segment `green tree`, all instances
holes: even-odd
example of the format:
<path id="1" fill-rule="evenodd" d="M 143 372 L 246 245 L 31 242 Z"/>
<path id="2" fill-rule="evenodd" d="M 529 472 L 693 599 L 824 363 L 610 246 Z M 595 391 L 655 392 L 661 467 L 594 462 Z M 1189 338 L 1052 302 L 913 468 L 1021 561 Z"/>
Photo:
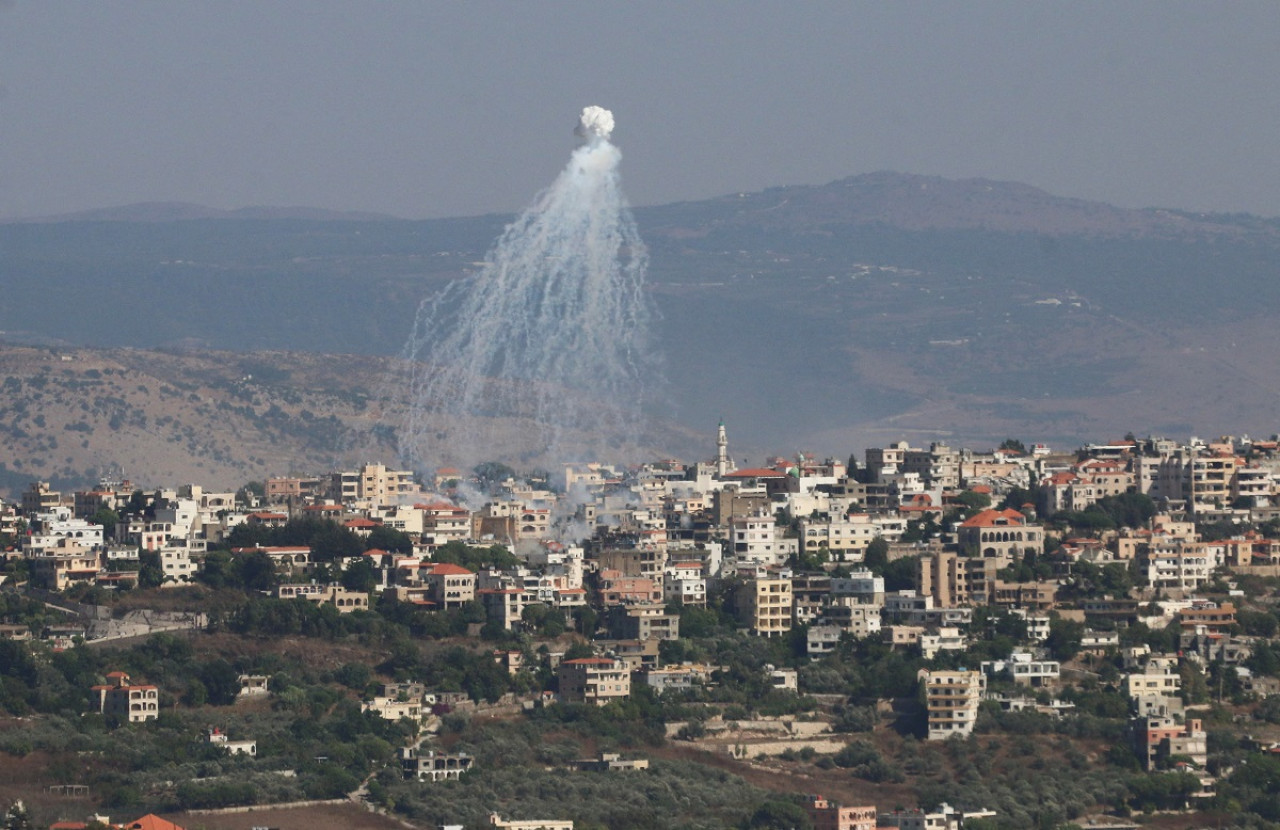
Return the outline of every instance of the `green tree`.
<path id="1" fill-rule="evenodd" d="M 889 551 L 889 544 L 883 537 L 877 536 L 868 545 L 864 554 L 864 565 L 874 573 L 881 576 L 889 563 L 888 555 Z"/>
<path id="2" fill-rule="evenodd" d="M 883 570 L 886 591 L 914 590 L 918 588 L 918 559 L 914 557 L 903 557 L 887 563 Z"/>
<path id="3" fill-rule="evenodd" d="M 1013 487 L 1005 496 L 1001 504 L 1001 509 L 1010 509 L 1021 511 L 1026 503 L 1033 505 L 1037 503 L 1037 494 L 1030 490 L 1019 487 Z"/>
<path id="4" fill-rule="evenodd" d="M 485 461 L 473 467 L 473 472 L 482 488 L 488 491 L 507 480 L 515 477 L 515 471 L 507 465 L 496 461 Z"/>
<path id="5" fill-rule="evenodd" d="M 965 490 L 955 496 L 955 501 L 961 504 L 966 508 L 964 512 L 966 518 L 970 517 L 990 507 L 992 503 L 991 497 L 983 493 L 977 493 L 971 490 Z"/>
<path id="6" fill-rule="evenodd" d="M 346 567 L 341 576 L 341 583 L 347 590 L 369 593 L 376 587 L 379 581 L 379 573 L 366 556 L 362 557 Z"/>
<path id="7" fill-rule="evenodd" d="M 1074 657 L 1079 651 L 1083 637 L 1084 624 L 1054 616 L 1050 621 L 1050 633 L 1045 645 L 1055 660 L 1066 661 Z"/>
<path id="8" fill-rule="evenodd" d="M 1109 517 L 1116 526 L 1129 527 L 1143 527 L 1157 513 L 1158 509 L 1151 497 L 1141 493 L 1126 493 L 1118 495 L 1103 497 L 1094 506 Z"/>
<path id="9" fill-rule="evenodd" d="M 487 548 L 468 546 L 461 542 L 453 540 L 438 548 L 433 556 L 434 561 L 460 565 L 474 572 L 489 567 L 504 569 L 515 567 L 522 564 L 520 560 L 500 545 L 494 545 Z"/>
<path id="10" fill-rule="evenodd" d="M 119 516 L 113 509 L 106 507 L 102 507 L 90 518 L 90 522 L 102 526 L 104 539 L 109 540 L 114 539 L 115 528 L 119 521 Z"/>
<path id="11" fill-rule="evenodd" d="M 413 550 L 413 542 L 409 535 L 401 531 L 386 525 L 380 525 L 371 531 L 366 540 L 367 549 L 378 549 L 393 553 L 411 554 Z"/>
<path id="12" fill-rule="evenodd" d="M 275 588 L 279 581 L 274 560 L 266 552 L 256 551 L 235 557 L 235 570 L 238 576 L 239 584 L 248 591 L 270 592 Z"/>
<path id="13" fill-rule="evenodd" d="M 793 802 L 774 799 L 765 802 L 741 825 L 748 830 L 812 830 L 813 825 L 808 815 L 803 808 Z"/>
<path id="14" fill-rule="evenodd" d="M 164 583 L 164 575 L 159 555 L 156 551 L 140 551 L 139 557 L 140 567 L 138 577 L 138 588 L 156 588 Z"/>
<path id="15" fill-rule="evenodd" d="M 34 826 L 30 817 L 29 811 L 21 800 L 16 800 L 5 813 L 3 830 L 33 830 Z"/>
<path id="16" fill-rule="evenodd" d="M 246 505 L 258 503 L 265 499 L 265 486 L 263 482 L 259 481 L 250 481 L 237 491 L 236 497 L 239 502 Z"/>

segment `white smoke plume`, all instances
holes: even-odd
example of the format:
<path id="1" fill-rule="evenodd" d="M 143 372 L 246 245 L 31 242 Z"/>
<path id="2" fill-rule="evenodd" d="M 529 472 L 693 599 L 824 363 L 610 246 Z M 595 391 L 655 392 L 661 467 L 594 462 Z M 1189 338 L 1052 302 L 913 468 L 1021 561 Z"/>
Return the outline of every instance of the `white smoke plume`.
<path id="1" fill-rule="evenodd" d="M 582 112 L 575 133 L 579 137 L 589 141 L 601 140 L 607 142 L 610 138 L 614 125 L 613 115 L 610 111 L 597 106 L 587 106 Z"/>
<path id="2" fill-rule="evenodd" d="M 615 122 L 608 109 L 584 108 L 577 131 L 586 142 L 574 151 L 561 175 L 503 232 L 481 270 L 424 302 L 402 356 L 406 374 L 398 383 L 410 395 L 408 414 L 398 433 L 402 460 L 422 470 L 443 462 L 463 467 L 508 454 L 508 460 L 551 464 L 603 454 L 618 457 L 637 447 L 646 389 L 657 373 L 648 341 L 651 308 L 643 286 L 648 256 L 621 192 L 617 170 L 622 155 L 609 140 Z"/>

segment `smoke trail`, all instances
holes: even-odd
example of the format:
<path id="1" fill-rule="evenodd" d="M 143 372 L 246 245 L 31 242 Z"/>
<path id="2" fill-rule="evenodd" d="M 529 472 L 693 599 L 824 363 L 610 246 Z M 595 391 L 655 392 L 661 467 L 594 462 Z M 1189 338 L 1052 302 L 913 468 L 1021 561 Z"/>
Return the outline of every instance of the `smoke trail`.
<path id="1" fill-rule="evenodd" d="M 401 358 L 409 406 L 398 438 L 402 459 L 420 469 L 439 463 L 465 465 L 506 455 L 512 459 L 560 462 L 608 451 L 613 458 L 633 451 L 638 443 L 646 385 L 656 370 L 647 342 L 652 311 L 643 286 L 648 256 L 620 190 L 617 168 L 622 155 L 609 139 L 613 126 L 612 113 L 598 107 L 585 108 L 576 132 L 584 141 L 557 178 L 502 234 L 481 270 L 423 303 Z"/>

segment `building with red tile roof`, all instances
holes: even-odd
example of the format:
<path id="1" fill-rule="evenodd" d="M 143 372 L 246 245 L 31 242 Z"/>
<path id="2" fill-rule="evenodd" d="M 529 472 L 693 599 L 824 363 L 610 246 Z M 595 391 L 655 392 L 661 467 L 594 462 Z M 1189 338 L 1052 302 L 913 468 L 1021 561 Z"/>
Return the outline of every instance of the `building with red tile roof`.
<path id="1" fill-rule="evenodd" d="M 91 691 L 96 695 L 99 712 L 107 716 L 111 716 L 130 723 L 137 723 L 158 719 L 158 686 L 146 684 L 132 685 L 129 675 L 123 672 L 115 671 L 106 675 L 107 684 L 91 686 Z"/>
<path id="2" fill-rule="evenodd" d="M 423 563 L 419 569 L 419 577 L 428 588 L 427 596 L 439 607 L 449 609 L 462 607 L 476 599 L 477 575 L 464 567 L 451 563 Z"/>
<path id="3" fill-rule="evenodd" d="M 1042 554 L 1044 549 L 1044 532 L 1041 526 L 1033 523 L 1022 513 L 1011 508 L 1001 510 L 991 509 L 983 510 L 960 524 L 957 530 L 957 541 L 960 549 L 970 555 L 1014 561 L 1020 561 L 1026 553 Z"/>
<path id="4" fill-rule="evenodd" d="M 181 826 L 153 814 L 147 814 L 125 825 L 123 830 L 185 830 Z"/>

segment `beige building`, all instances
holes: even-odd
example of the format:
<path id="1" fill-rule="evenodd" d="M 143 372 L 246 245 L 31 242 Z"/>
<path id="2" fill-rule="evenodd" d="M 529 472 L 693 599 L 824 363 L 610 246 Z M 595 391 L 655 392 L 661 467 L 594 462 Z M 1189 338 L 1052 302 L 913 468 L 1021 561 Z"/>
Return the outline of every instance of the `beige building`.
<path id="1" fill-rule="evenodd" d="M 901 535 L 900 520 L 895 517 L 883 517 L 866 514 L 851 514 L 840 517 L 804 519 L 800 523 L 800 536 L 805 553 L 816 553 L 825 548 L 836 562 L 862 562 L 867 547 L 875 538 L 883 537 L 888 541 L 894 541 Z"/>
<path id="2" fill-rule="evenodd" d="M 664 604 L 634 604 L 613 606 L 609 609 L 608 622 L 611 638 L 622 640 L 679 640 L 679 615 L 667 614 Z"/>
<path id="3" fill-rule="evenodd" d="M 472 526 L 471 512 L 464 508 L 444 503 L 432 503 L 415 506 L 421 513 L 421 542 L 428 550 L 433 550 L 451 541 L 464 541 L 470 537 Z"/>
<path id="4" fill-rule="evenodd" d="M 1210 581 L 1216 566 L 1213 556 L 1214 550 L 1200 543 L 1179 540 L 1157 541 L 1153 539 L 1152 543 L 1138 555 L 1139 579 L 1155 590 L 1195 591 Z"/>
<path id="5" fill-rule="evenodd" d="M 497 621 L 505 630 L 514 630 L 521 620 L 526 605 L 524 592 L 517 588 L 491 588 L 478 590 L 475 597 L 485 608 L 487 618 L 492 621 Z"/>
<path id="6" fill-rule="evenodd" d="M 1006 563 L 1021 560 L 1027 552 L 1038 554 L 1044 551 L 1044 532 L 1041 526 L 1031 523 L 1024 514 L 1012 509 L 997 510 L 987 509 L 962 522 L 957 531 L 957 543 L 961 549 L 973 555 L 988 558 L 1004 559 Z"/>
<path id="7" fill-rule="evenodd" d="M 921 596 L 932 598 L 933 608 L 950 608 L 958 606 L 988 604 L 995 600 L 997 584 L 997 573 L 1009 564 L 1010 560 L 1007 554 L 999 553 L 992 556 L 966 556 L 939 548 L 921 555 L 918 564 L 919 583 Z"/>
<path id="8" fill-rule="evenodd" d="M 981 671 L 935 671 L 921 670 L 920 675 L 924 686 L 928 716 L 928 740 L 944 740 L 954 735 L 966 736 L 973 732 L 982 695 L 986 687 L 985 678 Z"/>
<path id="9" fill-rule="evenodd" d="M 427 595 L 438 608 L 450 609 L 458 608 L 476 600 L 477 575 L 461 566 L 449 563 L 435 563 L 429 566 L 425 565 L 419 569 L 419 577 L 429 588 Z"/>
<path id="10" fill-rule="evenodd" d="M 906 473 L 915 473 L 931 487 L 940 487 L 946 489 L 954 489 L 960 485 L 960 454 L 945 444 L 935 442 L 927 449 L 906 448 L 902 454 L 900 469 Z"/>
<path id="11" fill-rule="evenodd" d="M 395 721 L 402 719 L 417 721 L 423 717 L 424 711 L 421 699 L 401 700 L 397 697 L 386 697 L 378 696 L 369 701 L 363 702 L 361 706 L 362 712 L 371 712 L 386 720 Z"/>
<path id="12" fill-rule="evenodd" d="M 337 584 L 323 585 L 308 583 L 306 584 L 283 584 L 276 587 L 276 597 L 283 599 L 304 599 L 319 604 L 332 604 L 342 613 L 369 609 L 369 595 L 363 592 L 351 591 Z"/>
<path id="13" fill-rule="evenodd" d="M 356 471 L 346 471 L 333 473 L 330 478 L 330 496 L 344 503 L 363 503 L 371 505 L 394 504 L 408 499 L 420 491 L 414 480 L 412 472 L 391 470 L 380 464 L 366 464 Z"/>
<path id="14" fill-rule="evenodd" d="M 630 671 L 625 661 L 604 657 L 593 657 L 562 661 L 557 669 L 560 699 L 565 702 L 579 702 L 603 706 L 613 700 L 629 698 L 631 681 Z"/>
<path id="15" fill-rule="evenodd" d="M 53 545 L 42 550 L 39 555 L 27 555 L 27 562 L 34 585 L 61 592 L 74 583 L 93 581 L 101 569 L 98 552 L 67 538 L 60 538 Z"/>
<path id="16" fill-rule="evenodd" d="M 130 723 L 137 723 L 158 719 L 158 687 L 154 685 L 132 685 L 128 674 L 119 671 L 109 673 L 106 677 L 107 683 L 103 685 L 96 685 L 91 688 L 97 698 L 99 712 L 107 716 L 114 716 Z"/>
<path id="17" fill-rule="evenodd" d="M 735 603 L 739 618 L 755 635 L 772 637 L 787 633 L 792 628 L 793 608 L 792 580 L 783 578 L 758 578 L 748 580 L 740 587 L 735 596 Z"/>
<path id="18" fill-rule="evenodd" d="M 187 546 L 167 545 L 160 548 L 158 552 L 165 587 L 180 587 L 193 582 L 199 569 L 197 564 L 192 560 L 191 551 Z"/>
<path id="19" fill-rule="evenodd" d="M 33 482 L 21 495 L 21 508 L 23 515 L 30 517 L 51 511 L 58 507 L 62 502 L 61 493 L 53 490 L 48 482 Z"/>

